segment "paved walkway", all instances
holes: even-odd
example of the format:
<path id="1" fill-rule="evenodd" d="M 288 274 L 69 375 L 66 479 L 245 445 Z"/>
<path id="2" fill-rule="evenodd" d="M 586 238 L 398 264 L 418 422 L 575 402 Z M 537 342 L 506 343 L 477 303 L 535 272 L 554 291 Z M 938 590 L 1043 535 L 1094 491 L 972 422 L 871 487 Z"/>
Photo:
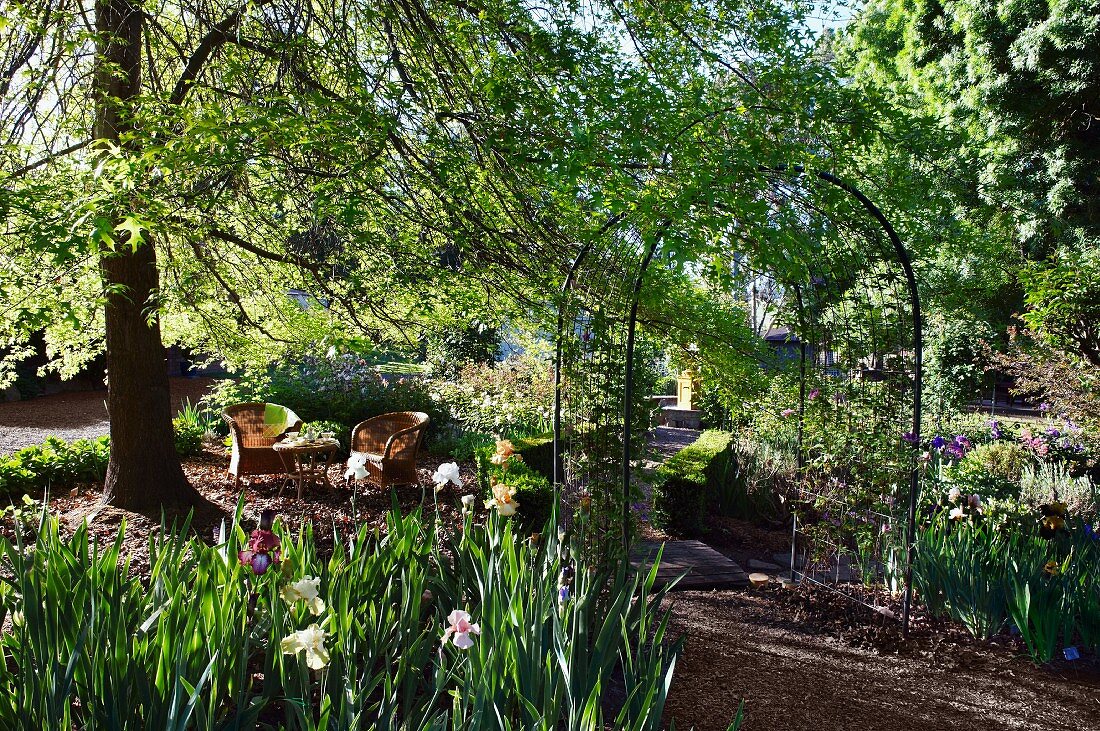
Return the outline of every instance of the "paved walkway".
<path id="1" fill-rule="evenodd" d="M 659 542 L 655 541 L 643 541 L 636 546 L 632 555 L 632 563 L 639 570 L 649 571 L 658 552 L 664 546 L 656 580 L 657 586 L 661 587 L 684 575 L 675 586 L 674 590 L 702 590 L 745 587 L 748 583 L 748 577 L 737 563 L 712 548 L 697 540 Z M 702 432 L 695 430 L 662 426 L 654 429 L 648 435 L 649 458 L 644 466 L 648 469 L 655 468 L 685 447 L 697 440 Z M 648 484 L 642 489 L 648 502 L 649 495 Z"/>
<path id="2" fill-rule="evenodd" d="M 659 589 L 682 575 L 679 582 L 674 586 L 674 590 L 701 590 L 739 588 L 747 586 L 749 582 L 748 577 L 737 563 L 697 540 L 657 542 L 640 542 L 632 554 L 632 563 L 638 570 L 649 571 L 658 552 L 664 546 L 657 572 L 656 585 Z"/>

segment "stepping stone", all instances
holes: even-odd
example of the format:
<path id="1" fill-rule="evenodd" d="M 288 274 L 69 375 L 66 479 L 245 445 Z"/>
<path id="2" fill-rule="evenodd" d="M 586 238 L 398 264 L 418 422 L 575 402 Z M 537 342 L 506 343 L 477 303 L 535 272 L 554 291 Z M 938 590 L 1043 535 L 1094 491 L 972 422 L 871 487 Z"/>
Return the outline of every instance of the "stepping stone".
<path id="1" fill-rule="evenodd" d="M 772 563 L 749 558 L 747 564 L 750 569 L 754 569 L 758 571 L 771 572 L 777 572 L 781 570 L 782 566 Z"/>
<path id="2" fill-rule="evenodd" d="M 790 553 L 777 553 L 772 556 L 773 561 L 781 567 L 784 568 L 790 568 L 791 564 L 791 558 Z M 796 557 L 795 568 L 802 568 L 803 564 L 803 559 L 800 557 Z"/>

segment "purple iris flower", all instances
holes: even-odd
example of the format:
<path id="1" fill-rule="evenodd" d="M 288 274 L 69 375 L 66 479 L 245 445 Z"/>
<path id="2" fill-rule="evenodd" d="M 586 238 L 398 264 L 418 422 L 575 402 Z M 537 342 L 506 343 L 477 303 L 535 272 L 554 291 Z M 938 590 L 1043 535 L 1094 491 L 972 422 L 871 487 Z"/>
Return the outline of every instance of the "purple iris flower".
<path id="1" fill-rule="evenodd" d="M 1092 540 L 1096 541 L 1100 541 L 1100 533 L 1090 524 L 1085 524 L 1084 528 L 1086 537 Z"/>
<path id="2" fill-rule="evenodd" d="M 1046 402 L 1042 402 L 1039 406 L 1039 410 L 1043 412 L 1046 412 L 1050 410 L 1050 404 Z"/>
<path id="3" fill-rule="evenodd" d="M 992 438 L 996 440 L 1002 438 L 1003 434 L 1001 429 L 997 420 L 991 420 L 989 423 Z"/>
<path id="4" fill-rule="evenodd" d="M 932 439 L 931 445 L 934 449 L 938 450 L 942 450 L 946 445 L 946 441 L 943 436 L 937 435 Z"/>
<path id="5" fill-rule="evenodd" d="M 1044 431 L 1048 435 L 1055 438 L 1059 437 L 1061 433 L 1058 429 L 1054 428 L 1049 428 Z"/>
<path id="6" fill-rule="evenodd" d="M 570 596 L 570 591 L 568 586 L 560 586 L 558 594 L 558 598 L 560 602 L 567 602 Z"/>
<path id="7" fill-rule="evenodd" d="M 902 440 L 909 444 L 913 446 L 917 445 L 919 441 L 913 432 L 906 431 L 902 436 Z"/>
<path id="8" fill-rule="evenodd" d="M 264 575 L 272 565 L 279 563 L 281 556 L 280 539 L 271 529 L 275 515 L 273 510 L 264 510 L 261 516 L 260 526 L 251 533 L 247 549 L 238 552 L 238 561 L 245 566 L 249 566 L 255 575 Z"/>

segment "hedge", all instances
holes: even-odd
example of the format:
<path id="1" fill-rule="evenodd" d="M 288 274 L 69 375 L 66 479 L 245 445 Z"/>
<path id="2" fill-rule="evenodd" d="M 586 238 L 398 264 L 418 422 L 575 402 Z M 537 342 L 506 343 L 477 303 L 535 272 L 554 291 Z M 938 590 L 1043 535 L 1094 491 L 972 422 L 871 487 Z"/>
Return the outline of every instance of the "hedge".
<path id="1" fill-rule="evenodd" d="M 717 507 L 719 495 L 728 491 L 723 487 L 729 483 L 733 455 L 731 447 L 732 435 L 727 432 L 712 430 L 705 432 L 692 444 L 679 451 L 658 468 L 653 488 L 651 517 L 655 526 L 671 535 L 689 537 L 701 535 L 704 530 L 704 518 L 709 507 Z"/>
<path id="2" fill-rule="evenodd" d="M 491 485 L 493 477 L 514 487 L 516 500 L 519 504 L 518 518 L 523 525 L 535 531 L 549 519 L 554 506 L 554 494 L 551 471 L 553 448 L 552 435 L 542 434 L 529 437 L 512 439 L 516 454 L 523 459 L 509 462 L 506 478 L 503 468 L 490 462 L 495 449 L 495 444 L 478 448 L 476 458 L 479 481 L 483 498 L 492 498 Z"/>

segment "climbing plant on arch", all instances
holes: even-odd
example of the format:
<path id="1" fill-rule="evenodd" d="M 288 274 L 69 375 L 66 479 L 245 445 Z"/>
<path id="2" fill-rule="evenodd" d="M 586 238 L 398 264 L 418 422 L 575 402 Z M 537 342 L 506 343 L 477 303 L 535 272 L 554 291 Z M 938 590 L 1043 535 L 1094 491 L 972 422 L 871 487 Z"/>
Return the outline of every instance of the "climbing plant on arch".
<path id="1" fill-rule="evenodd" d="M 792 497 L 792 564 L 796 578 L 846 593 L 841 579 L 893 576 L 906 588 L 902 624 L 908 625 L 911 552 L 920 473 L 914 449 L 920 434 L 921 352 L 920 302 L 909 254 L 885 214 L 860 191 L 834 174 L 780 166 L 756 170 L 757 196 L 769 213 L 746 226 L 730 225 L 722 242 L 736 268 L 728 283 L 746 296 L 765 280 L 773 297 L 766 329 L 785 334 L 781 350 L 789 355 L 747 353 L 778 380 L 789 378 L 788 402 L 771 405 L 781 418 L 789 418 L 798 467 L 798 490 Z M 663 249 L 682 223 L 670 215 L 641 223 L 623 215 L 609 220 L 598 239 L 580 246 L 564 280 L 558 307 L 555 422 L 556 483 L 566 504 L 581 498 L 602 503 L 608 533 L 617 532 L 628 549 L 631 538 L 630 506 L 634 497 L 633 462 L 649 421 L 636 386 L 636 342 L 643 300 L 661 267 L 672 266 Z M 721 323 L 694 323 L 683 326 L 697 336 Z"/>

